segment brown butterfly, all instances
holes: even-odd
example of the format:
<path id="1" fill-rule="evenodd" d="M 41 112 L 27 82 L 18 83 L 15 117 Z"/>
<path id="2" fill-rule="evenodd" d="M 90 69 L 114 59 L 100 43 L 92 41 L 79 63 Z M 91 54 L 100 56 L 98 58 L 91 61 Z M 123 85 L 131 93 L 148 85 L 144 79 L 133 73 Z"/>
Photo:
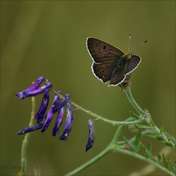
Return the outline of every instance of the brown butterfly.
<path id="1" fill-rule="evenodd" d="M 94 75 L 97 79 L 103 81 L 103 82 L 107 82 L 112 86 L 116 86 L 121 84 L 125 82 L 125 80 L 129 79 L 129 74 L 133 72 L 138 66 L 140 64 L 141 60 L 138 56 L 129 54 L 125 55 L 120 49 L 116 48 L 109 44 L 105 42 L 95 38 L 88 38 L 86 42 L 86 45 L 89 53 L 93 61 L 91 68 Z"/>

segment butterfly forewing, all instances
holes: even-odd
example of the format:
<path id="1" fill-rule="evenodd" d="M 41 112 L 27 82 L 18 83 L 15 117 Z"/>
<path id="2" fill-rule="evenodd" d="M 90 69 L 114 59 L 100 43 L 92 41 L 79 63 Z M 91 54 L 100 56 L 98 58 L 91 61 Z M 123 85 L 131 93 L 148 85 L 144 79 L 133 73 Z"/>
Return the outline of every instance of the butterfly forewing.
<path id="1" fill-rule="evenodd" d="M 103 80 L 101 81 L 106 82 L 110 80 L 112 72 L 112 64 L 110 63 L 103 64 L 101 63 L 99 64 L 93 63 L 92 68 L 93 73 L 94 73 L 97 78 Z"/>
<path id="2" fill-rule="evenodd" d="M 87 41 L 87 47 L 90 54 L 94 61 L 94 62 L 101 63 L 110 62 L 114 62 L 114 59 L 120 56 L 124 55 L 124 53 L 118 49 L 107 43 L 98 39 L 94 38 L 88 38 Z"/>

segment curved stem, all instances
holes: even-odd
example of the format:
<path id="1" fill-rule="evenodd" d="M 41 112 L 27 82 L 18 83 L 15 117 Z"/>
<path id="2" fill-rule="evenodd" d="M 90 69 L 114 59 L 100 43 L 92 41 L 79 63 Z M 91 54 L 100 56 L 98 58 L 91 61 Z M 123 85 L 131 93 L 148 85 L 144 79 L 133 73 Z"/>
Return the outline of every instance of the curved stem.
<path id="1" fill-rule="evenodd" d="M 156 170 L 156 168 L 153 164 L 149 164 L 147 165 L 140 170 L 138 171 L 133 172 L 130 174 L 128 175 L 131 176 L 144 176 L 148 175 L 152 173 Z M 158 153 L 162 154 L 166 155 L 165 156 L 171 153 L 171 149 L 169 147 L 165 147 Z"/>
<path id="2" fill-rule="evenodd" d="M 139 105 L 136 101 L 134 97 L 133 96 L 130 86 L 129 86 L 124 89 L 123 90 L 129 102 L 136 111 L 138 114 L 145 114 L 145 112 Z"/>
<path id="3" fill-rule="evenodd" d="M 114 147 L 114 151 L 118 152 L 119 153 L 125 154 L 133 157 L 139 159 L 143 161 L 148 162 L 148 163 L 153 165 L 166 173 L 172 176 L 175 176 L 175 174 L 167 169 L 167 168 L 164 167 L 155 161 L 145 157 L 145 156 L 139 154 L 128 150 L 119 148 L 117 145 Z"/>
<path id="4" fill-rule="evenodd" d="M 92 165 L 100 159 L 102 158 L 107 154 L 113 149 L 113 144 L 114 146 L 115 142 L 119 136 L 123 126 L 119 126 L 116 130 L 112 139 L 112 140 L 108 146 L 107 144 L 107 147 L 102 151 L 94 157 L 87 162 L 80 166 L 74 170 L 70 172 L 67 174 L 65 175 L 68 176 L 72 176 L 79 173 L 79 172 L 88 167 Z"/>
<path id="5" fill-rule="evenodd" d="M 85 108 L 72 101 L 72 105 L 82 111 L 97 119 L 97 120 L 101 120 L 114 126 L 119 125 L 130 125 L 138 123 L 141 123 L 142 120 L 128 121 L 119 121 L 111 120 L 107 118 L 103 117 L 102 116 L 95 113 L 89 110 L 88 110 Z"/>
<path id="6" fill-rule="evenodd" d="M 27 148 L 29 140 L 30 134 L 29 132 L 28 134 L 26 134 L 22 142 L 21 151 L 21 169 L 19 174 L 20 176 L 24 176 L 26 172 L 27 164 Z M 35 108 L 35 99 L 33 96 L 31 99 L 32 103 L 31 118 L 30 116 L 29 126 L 32 126 L 34 122 Z"/>
<path id="7" fill-rule="evenodd" d="M 123 126 L 122 124 L 121 126 L 119 126 L 116 130 L 112 139 L 111 143 L 114 145 L 120 136 Z"/>
<path id="8" fill-rule="evenodd" d="M 65 175 L 66 176 L 72 176 L 79 173 L 79 172 L 88 167 L 92 165 L 96 162 L 102 158 L 107 154 L 110 152 L 111 148 L 109 145 L 105 148 L 105 149 L 98 154 L 87 162 L 77 168 L 70 172 Z"/>
<path id="9" fill-rule="evenodd" d="M 95 118 L 97 119 L 95 120 L 100 120 L 104 122 L 108 123 L 114 126 L 123 125 L 130 125 L 140 123 L 145 119 L 133 120 L 135 121 L 119 121 L 111 120 L 100 115 L 98 115 L 98 114 L 91 111 L 79 105 L 73 101 L 71 101 L 72 105 L 78 109 L 82 111 Z M 61 92 L 53 91 L 54 93 L 62 97 L 63 98 L 65 97 L 61 94 L 59 93 Z"/>

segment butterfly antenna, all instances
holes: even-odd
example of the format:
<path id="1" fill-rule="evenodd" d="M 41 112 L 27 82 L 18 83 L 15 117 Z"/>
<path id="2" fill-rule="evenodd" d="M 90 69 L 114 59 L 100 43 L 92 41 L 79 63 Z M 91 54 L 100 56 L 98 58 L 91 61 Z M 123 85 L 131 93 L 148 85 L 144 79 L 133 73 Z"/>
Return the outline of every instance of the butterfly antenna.
<path id="1" fill-rule="evenodd" d="M 128 39 L 128 53 L 131 57 L 132 53 L 132 36 L 133 35 L 129 34 Z"/>

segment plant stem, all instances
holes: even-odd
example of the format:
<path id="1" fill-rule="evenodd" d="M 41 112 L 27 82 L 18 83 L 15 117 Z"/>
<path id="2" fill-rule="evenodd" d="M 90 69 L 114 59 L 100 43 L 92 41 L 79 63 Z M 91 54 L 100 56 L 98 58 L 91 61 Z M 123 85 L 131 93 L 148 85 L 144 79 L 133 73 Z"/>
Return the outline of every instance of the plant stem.
<path id="1" fill-rule="evenodd" d="M 20 176 L 24 176 L 26 172 L 27 166 L 27 148 L 29 140 L 30 134 L 31 133 L 29 133 L 25 135 L 23 141 L 22 140 L 21 153 L 21 168 L 19 176 L 20 174 Z M 33 96 L 31 99 L 32 103 L 31 118 L 30 116 L 29 126 L 32 126 L 34 122 L 35 108 L 35 99 Z"/>
<path id="2" fill-rule="evenodd" d="M 164 172 L 172 176 L 175 176 L 175 174 L 167 169 L 167 168 L 164 167 L 155 161 L 145 157 L 145 156 L 139 154 L 132 151 L 131 151 L 124 149 L 119 148 L 119 147 L 117 144 L 114 148 L 114 152 L 115 150 L 116 152 L 128 155 L 141 160 L 149 163 L 150 164 L 151 164 L 158 168 Z"/>
<path id="3" fill-rule="evenodd" d="M 111 120 L 100 115 L 98 115 L 98 114 L 91 111 L 79 105 L 73 101 L 71 102 L 73 106 L 82 111 L 95 118 L 97 119 L 95 120 L 100 120 L 104 122 L 108 123 L 114 126 L 123 125 L 130 125 L 140 123 L 145 119 L 141 119 L 132 121 L 119 121 Z M 64 97 L 64 96 L 56 91 L 53 91 L 54 93 L 62 97 L 63 99 Z"/>
<path id="4" fill-rule="evenodd" d="M 86 109 L 87 108 L 84 108 L 76 103 L 72 101 L 72 105 L 82 111 L 97 119 L 97 120 L 101 120 L 110 124 L 114 126 L 119 125 L 130 125 L 138 123 L 141 123 L 142 122 L 141 118 L 140 120 L 130 121 L 119 121 L 111 120 L 107 118 L 103 117 L 102 116 L 95 113 L 91 111 Z"/>
<path id="5" fill-rule="evenodd" d="M 136 111 L 138 114 L 142 114 L 143 115 L 147 113 L 139 106 L 139 105 L 136 101 L 134 97 L 133 96 L 130 86 L 127 87 L 123 89 L 123 90 L 129 102 Z"/>
<path id="6" fill-rule="evenodd" d="M 113 149 L 113 146 L 115 142 L 117 139 L 118 138 L 123 126 L 122 125 L 118 127 L 115 132 L 111 142 L 110 142 L 108 146 L 107 144 L 107 147 L 94 157 L 87 162 L 80 166 L 74 170 L 70 172 L 67 174 L 65 175 L 68 176 L 72 176 L 79 173 L 79 172 L 88 167 L 92 165 L 100 159 L 104 157 L 107 154 Z"/>
<path id="7" fill-rule="evenodd" d="M 175 174 L 159 163 L 153 159 L 147 158 L 147 157 L 133 151 L 121 148 L 116 142 L 118 139 L 122 130 L 122 127 L 125 125 L 130 123 L 130 121 L 125 121 L 121 122 L 115 121 L 110 120 L 103 117 L 86 109 L 79 105 L 74 102 L 72 102 L 72 105 L 88 114 L 97 119 L 99 119 L 107 123 L 109 123 L 115 126 L 115 125 L 119 125 L 119 126 L 114 134 L 114 135 L 111 142 L 110 143 L 106 148 L 97 155 L 84 164 L 80 166 L 74 170 L 65 175 L 68 176 L 70 176 L 78 174 L 81 171 L 97 162 L 98 160 L 102 158 L 108 153 L 111 151 L 114 151 L 125 154 L 130 156 L 141 160 L 149 163 L 158 168 L 164 172 L 172 176 L 175 176 Z M 140 120 L 139 123 L 143 121 L 146 116 L 148 120 L 146 121 L 150 128 L 151 126 L 153 127 L 158 131 L 156 132 L 160 132 L 160 129 L 156 126 L 151 118 L 150 114 L 146 111 L 143 110 L 136 101 L 132 94 L 131 89 L 130 87 L 126 87 L 128 88 L 124 89 L 124 92 L 129 102 L 135 110 L 139 115 Z M 135 121 L 131 121 L 134 125 L 134 123 L 136 120 Z"/>
<path id="8" fill-rule="evenodd" d="M 124 125 L 120 125 L 116 130 L 113 137 L 111 142 L 112 144 L 113 145 L 114 145 L 120 136 L 123 126 Z"/>
<path id="9" fill-rule="evenodd" d="M 65 175 L 66 176 L 72 176 L 78 174 L 79 172 L 92 165 L 96 162 L 102 158 L 107 154 L 109 153 L 112 147 L 111 147 L 108 145 L 107 147 L 94 157 L 82 165 L 70 172 Z"/>
<path id="10" fill-rule="evenodd" d="M 149 164 L 147 165 L 140 170 L 139 171 L 133 172 L 130 174 L 128 175 L 131 176 L 144 176 L 148 175 L 152 173 L 156 170 L 156 168 L 153 164 Z M 162 154 L 166 155 L 165 156 L 171 153 L 171 148 L 169 147 L 165 147 L 158 153 Z"/>

